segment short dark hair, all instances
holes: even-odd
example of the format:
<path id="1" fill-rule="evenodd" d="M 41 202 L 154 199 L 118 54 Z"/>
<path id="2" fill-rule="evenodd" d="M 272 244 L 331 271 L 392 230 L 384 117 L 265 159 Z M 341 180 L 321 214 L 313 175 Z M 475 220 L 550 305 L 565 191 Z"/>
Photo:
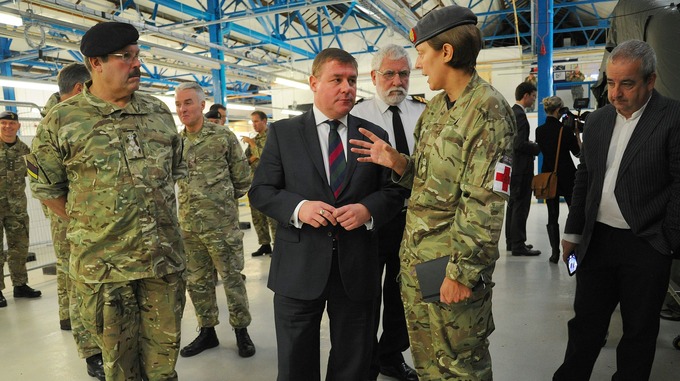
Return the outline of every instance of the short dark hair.
<path id="1" fill-rule="evenodd" d="M 525 94 L 529 94 L 529 95 L 534 92 L 538 90 L 537 89 L 535 85 L 529 82 L 523 82 L 518 85 L 515 91 L 515 100 L 518 101 L 522 100 Z"/>
<path id="2" fill-rule="evenodd" d="M 326 48 L 319 53 L 315 58 L 312 65 L 312 76 L 318 77 L 321 73 L 321 69 L 324 64 L 329 61 L 337 61 L 344 64 L 352 64 L 354 68 L 358 71 L 358 64 L 356 60 L 352 55 L 345 51 L 341 49 L 337 48 Z"/>
<path id="3" fill-rule="evenodd" d="M 454 68 L 463 70 L 468 73 L 472 73 L 476 66 L 476 61 L 479 53 L 482 47 L 482 37 L 481 32 L 477 26 L 472 24 L 467 24 L 455 27 L 439 34 L 426 41 L 434 50 L 438 51 L 442 50 L 443 46 L 448 43 L 454 47 L 454 54 L 452 60 L 448 61 L 448 65 Z"/>
<path id="4" fill-rule="evenodd" d="M 57 82 L 59 89 L 59 94 L 62 95 L 67 94 L 72 92 L 75 86 L 79 83 L 83 84 L 91 79 L 90 73 L 87 69 L 84 64 L 78 63 L 71 63 L 71 64 L 64 66 L 59 72 L 57 76 Z"/>
<path id="5" fill-rule="evenodd" d="M 267 115 L 262 111 L 258 110 L 251 112 L 251 116 L 253 115 L 257 115 L 260 119 L 261 120 L 267 121 Z"/>
<path id="6" fill-rule="evenodd" d="M 226 107 L 223 105 L 218 103 L 214 103 L 216 104 L 211 105 L 209 109 L 211 111 L 219 111 L 221 109 L 225 109 L 226 111 Z"/>

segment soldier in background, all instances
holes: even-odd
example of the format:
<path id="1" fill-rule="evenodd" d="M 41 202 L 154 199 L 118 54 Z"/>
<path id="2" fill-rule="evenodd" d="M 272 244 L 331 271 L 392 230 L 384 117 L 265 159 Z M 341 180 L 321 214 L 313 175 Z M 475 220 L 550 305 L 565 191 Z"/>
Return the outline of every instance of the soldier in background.
<path id="1" fill-rule="evenodd" d="M 251 115 L 252 126 L 258 135 L 253 138 L 244 135 L 241 140 L 248 145 L 245 152 L 247 158 L 253 174 L 259 164 L 259 159 L 264 148 L 267 136 L 267 117 L 265 113 L 261 111 L 254 111 Z M 275 237 L 277 224 L 275 220 L 265 215 L 256 209 L 251 204 L 251 217 L 257 235 L 260 248 L 251 254 L 254 257 L 272 253 L 271 243 Z"/>
<path id="2" fill-rule="evenodd" d="M 188 164 L 189 176 L 179 181 L 179 217 L 187 258 L 187 270 L 186 274 L 187 288 L 197 315 L 200 332 L 197 338 L 181 350 L 181 357 L 191 357 L 207 349 L 218 346 L 219 342 L 214 327 L 219 324 L 215 285 L 214 268 L 223 280 L 230 316 L 229 322 L 235 330 L 238 352 L 241 357 L 249 357 L 255 355 L 255 348 L 246 329 L 251 321 L 245 284 L 241 274 L 244 265 L 243 250 L 243 235 L 238 226 L 238 198 L 246 194 L 251 182 L 251 173 L 236 135 L 227 128 L 207 121 L 202 114 L 205 104 L 205 92 L 196 82 L 180 84 L 176 90 L 175 101 L 177 113 L 185 128 L 181 133 L 184 143 L 183 157 Z"/>
<path id="3" fill-rule="evenodd" d="M 63 330 L 71 330 L 72 327 L 69 310 L 69 284 L 70 284 L 68 272 L 70 251 L 66 239 L 67 221 L 59 217 L 43 204 L 41 204 L 45 215 L 50 221 L 50 226 L 57 265 L 57 292 L 59 307 L 60 328 Z M 70 98 L 80 93 L 84 86 L 85 82 L 89 81 L 91 77 L 85 65 L 78 63 L 72 63 L 62 68 L 57 76 L 57 82 L 59 91 L 51 95 L 41 113 L 43 117 L 57 104 Z"/>
<path id="4" fill-rule="evenodd" d="M 390 144 L 401 153 L 408 155 L 413 152 L 414 142 L 414 131 L 416 123 L 426 106 L 424 98 L 408 96 L 409 83 L 411 68 L 411 61 L 406 50 L 400 46 L 391 44 L 381 48 L 374 56 L 371 63 L 371 79 L 376 88 L 376 98 L 358 102 L 352 110 L 351 114 L 372 122 L 386 130 L 389 134 Z M 385 273 L 382 291 L 383 312 L 382 317 L 382 333 L 379 340 L 374 341 L 373 356 L 368 380 L 375 380 L 379 373 L 405 381 L 417 381 L 417 374 L 404 360 L 402 352 L 409 348 L 408 335 L 400 293 L 398 279 L 400 266 L 399 251 L 405 225 L 406 213 L 406 202 L 401 212 L 387 224 L 378 230 L 379 240 L 379 258 L 380 274 Z M 377 298 L 375 315 L 376 319 L 374 329 L 377 336 L 381 316 L 380 312 L 381 300 Z M 410 197 L 410 193 L 405 193 L 405 197 Z"/>
<path id="5" fill-rule="evenodd" d="M 393 178 L 401 184 L 412 188 L 401 251 L 401 286 L 415 368 L 421 381 L 446 379 L 492 381 L 492 368 L 488 337 L 495 328 L 492 315 L 492 275 L 498 255 L 498 245 L 509 184 L 505 181 L 515 124 L 512 110 L 500 93 L 478 76 L 475 69 L 477 56 L 482 46 L 481 31 L 476 27 L 477 17 L 469 9 L 453 5 L 430 12 L 416 24 L 410 35 L 418 53 L 416 64 L 428 78 L 430 89 L 443 91 L 431 100 L 416 126 L 416 146 L 413 156 L 405 156 L 366 130 L 361 130 L 373 143 L 352 138 L 353 151 L 365 155 L 358 161 L 382 164 L 393 169 Z M 449 258 L 440 289 L 440 303 L 424 303 L 414 267 L 418 264 L 441 257 Z"/>
<path id="6" fill-rule="evenodd" d="M 205 114 L 206 119 L 210 122 L 216 124 L 221 124 L 221 114 L 220 112 L 215 110 L 211 110 L 206 113 Z"/>
<path id="7" fill-rule="evenodd" d="M 4 265 L 7 260 L 13 287 L 13 298 L 36 298 L 41 296 L 41 292 L 33 289 L 27 285 L 28 277 L 26 266 L 29 243 L 29 218 L 27 210 L 27 201 L 25 193 L 26 183 L 26 166 L 22 157 L 30 152 L 28 146 L 16 136 L 20 126 L 18 115 L 10 111 L 5 111 L 0 114 L 0 255 L 0 307 L 7 307 L 7 302 L 1 291 L 5 288 L 4 275 Z M 7 238 L 8 244 L 8 251 L 3 251 L 3 229 Z"/>
<path id="8" fill-rule="evenodd" d="M 83 325 L 78 310 L 75 306 L 76 297 L 69 275 L 69 266 L 70 248 L 66 236 L 68 221 L 54 213 L 45 205 L 41 204 L 45 215 L 50 221 L 50 227 L 57 264 L 57 292 L 59 308 L 60 329 L 65 330 L 73 330 L 73 335 L 80 357 L 86 360 L 88 374 L 101 380 L 105 380 L 101 351 L 88 330 Z M 53 94 L 48 100 L 41 113 L 44 118 L 55 105 L 80 93 L 91 76 L 85 65 L 78 63 L 72 63 L 62 68 L 57 77 L 59 92 Z M 37 128 L 43 128 L 42 124 Z"/>
<path id="9" fill-rule="evenodd" d="M 225 106 L 221 104 L 217 103 L 212 105 L 211 104 L 209 111 L 215 111 L 219 112 L 220 118 L 219 116 L 220 121 L 217 124 L 225 126 L 227 122 L 227 110 Z"/>
<path id="10" fill-rule="evenodd" d="M 104 22 L 91 27 L 82 38 L 80 48 L 92 77 L 81 93 L 55 106 L 41 122 L 30 155 L 26 156 L 33 194 L 62 218 L 69 220 L 67 236 L 71 250 L 69 271 L 82 323 L 102 350 L 106 381 L 138 380 L 177 380 L 176 365 L 185 292 L 182 272 L 185 266 L 181 236 L 177 220 L 174 181 L 186 175 L 186 168 L 181 158 L 182 142 L 168 108 L 157 98 L 136 93 L 140 86 L 141 64 L 140 49 L 137 45 L 138 32 L 131 24 Z"/>

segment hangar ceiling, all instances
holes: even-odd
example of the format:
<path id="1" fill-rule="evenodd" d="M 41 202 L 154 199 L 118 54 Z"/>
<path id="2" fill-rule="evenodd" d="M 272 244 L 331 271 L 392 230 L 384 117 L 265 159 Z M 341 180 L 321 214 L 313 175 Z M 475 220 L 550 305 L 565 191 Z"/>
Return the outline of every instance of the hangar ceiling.
<path id="1" fill-rule="evenodd" d="M 23 26 L 0 24 L 0 74 L 5 78 L 29 80 L 53 81 L 62 65 L 83 59 L 78 49 L 80 38 L 89 27 L 101 21 L 112 20 L 131 23 L 140 30 L 140 45 L 147 55 L 143 68 L 143 89 L 153 93 L 167 93 L 183 81 L 198 81 L 219 102 L 224 99 L 253 104 L 265 104 L 271 102 L 265 92 L 278 78 L 306 82 L 311 61 L 320 50 L 329 47 L 339 47 L 357 55 L 374 52 L 381 44 L 394 43 L 409 47 L 408 32 L 416 22 L 431 10 L 454 3 L 471 8 L 478 16 L 487 47 L 521 45 L 528 56 L 536 49 L 531 20 L 538 1 L 520 0 L 359 0 L 350 1 L 328 0 L 0 0 L 0 13 L 22 17 Z M 617 1 L 599 0 L 553 0 L 555 48 L 590 47 L 604 45 L 608 18 Z"/>

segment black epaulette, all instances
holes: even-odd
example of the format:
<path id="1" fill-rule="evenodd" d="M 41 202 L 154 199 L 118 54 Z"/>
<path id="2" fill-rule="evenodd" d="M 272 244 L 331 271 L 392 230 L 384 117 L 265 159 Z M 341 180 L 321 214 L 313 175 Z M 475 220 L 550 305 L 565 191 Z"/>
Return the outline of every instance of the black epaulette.
<path id="1" fill-rule="evenodd" d="M 365 99 L 366 98 L 362 98 L 358 99 L 355 103 L 355 105 L 360 103 L 364 101 Z"/>
<path id="2" fill-rule="evenodd" d="M 426 104 L 429 102 L 423 97 L 419 96 L 411 96 L 412 100 L 419 103 Z"/>

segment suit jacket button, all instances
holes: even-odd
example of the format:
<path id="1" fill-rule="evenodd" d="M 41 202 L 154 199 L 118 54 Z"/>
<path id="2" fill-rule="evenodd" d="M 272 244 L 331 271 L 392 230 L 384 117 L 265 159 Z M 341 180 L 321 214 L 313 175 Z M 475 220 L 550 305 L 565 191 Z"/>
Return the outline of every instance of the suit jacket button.
<path id="1" fill-rule="evenodd" d="M 327 236 L 331 237 L 333 235 L 330 231 L 329 233 L 328 231 Z"/>

